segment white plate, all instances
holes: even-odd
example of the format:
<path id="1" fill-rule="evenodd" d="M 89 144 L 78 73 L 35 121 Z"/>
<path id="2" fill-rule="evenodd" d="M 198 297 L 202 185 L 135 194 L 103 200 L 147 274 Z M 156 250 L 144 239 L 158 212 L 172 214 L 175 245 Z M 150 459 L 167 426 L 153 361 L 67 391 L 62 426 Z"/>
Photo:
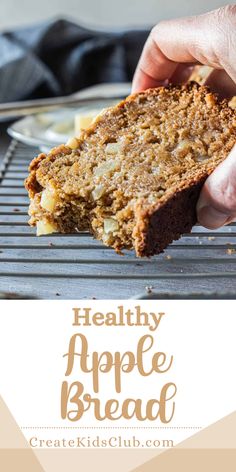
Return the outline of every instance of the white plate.
<path id="1" fill-rule="evenodd" d="M 76 114 L 83 113 L 90 110 L 98 109 L 98 112 L 105 108 L 113 105 L 119 101 L 112 99 L 95 100 L 91 102 L 89 106 L 74 108 L 62 108 L 54 111 L 36 114 L 25 117 L 15 122 L 7 129 L 10 136 L 19 141 L 28 145 L 39 147 L 44 151 L 63 143 L 66 143 L 69 138 L 75 135 L 74 126 L 74 118 Z"/>

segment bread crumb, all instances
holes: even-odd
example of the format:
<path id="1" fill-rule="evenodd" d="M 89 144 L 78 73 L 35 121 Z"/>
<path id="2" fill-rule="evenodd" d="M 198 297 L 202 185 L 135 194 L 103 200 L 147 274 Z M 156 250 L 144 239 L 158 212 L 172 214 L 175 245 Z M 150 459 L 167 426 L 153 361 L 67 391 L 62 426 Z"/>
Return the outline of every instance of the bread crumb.
<path id="1" fill-rule="evenodd" d="M 226 253 L 229 255 L 236 254 L 236 249 L 231 248 L 233 249 L 229 248 L 226 250 Z"/>
<path id="2" fill-rule="evenodd" d="M 147 293 L 149 294 L 152 293 L 153 289 L 153 286 L 146 286 L 145 288 Z"/>
<path id="3" fill-rule="evenodd" d="M 208 93 L 205 98 L 206 103 L 209 108 L 213 107 L 215 105 L 216 101 L 214 96 L 210 93 Z"/>
<path id="4" fill-rule="evenodd" d="M 234 96 L 229 102 L 229 106 L 233 109 L 236 109 L 236 96 Z"/>

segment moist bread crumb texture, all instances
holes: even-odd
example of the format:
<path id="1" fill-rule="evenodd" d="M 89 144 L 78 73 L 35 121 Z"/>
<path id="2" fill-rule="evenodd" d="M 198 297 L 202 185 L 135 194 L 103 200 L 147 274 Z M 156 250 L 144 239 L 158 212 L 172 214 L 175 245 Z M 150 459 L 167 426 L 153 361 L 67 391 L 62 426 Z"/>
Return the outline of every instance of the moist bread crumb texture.
<path id="1" fill-rule="evenodd" d="M 135 248 L 137 256 L 149 256 L 162 252 L 167 245 L 182 234 L 190 230 L 196 221 L 195 209 L 200 190 L 205 180 L 218 164 L 226 158 L 236 141 L 236 115 L 226 102 L 219 102 L 216 96 L 210 93 L 208 88 L 191 82 L 188 86 L 151 89 L 131 96 L 114 107 L 106 110 L 99 115 L 91 127 L 82 133 L 80 137 L 52 150 L 48 155 L 42 153 L 32 161 L 26 184 L 31 201 L 29 210 L 31 226 L 36 224 L 38 235 L 53 232 L 68 233 L 89 230 L 101 241 L 119 252 L 123 249 Z"/>

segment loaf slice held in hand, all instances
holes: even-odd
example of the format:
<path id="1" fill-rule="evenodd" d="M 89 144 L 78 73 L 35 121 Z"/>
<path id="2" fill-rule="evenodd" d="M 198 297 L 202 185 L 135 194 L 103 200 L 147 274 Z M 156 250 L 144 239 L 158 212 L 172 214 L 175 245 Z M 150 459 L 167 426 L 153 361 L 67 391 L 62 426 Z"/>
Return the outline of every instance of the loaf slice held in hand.
<path id="1" fill-rule="evenodd" d="M 141 93 L 132 95 L 117 105 L 102 112 L 89 129 L 84 131 L 79 138 L 70 140 L 68 144 L 57 147 L 48 154 L 41 154 L 32 161 L 26 184 L 31 202 L 29 211 L 31 225 L 37 225 L 37 235 L 55 232 L 70 233 L 83 230 L 88 230 L 106 245 L 112 247 L 119 252 L 123 249 L 135 249 L 137 256 L 150 256 L 162 252 L 167 245 L 189 231 L 196 222 L 196 205 L 200 190 L 205 180 L 218 164 L 226 158 L 236 141 L 236 118 L 235 111 L 228 107 L 227 102 L 220 102 L 206 87 L 191 83 L 185 86 L 151 89 Z"/>

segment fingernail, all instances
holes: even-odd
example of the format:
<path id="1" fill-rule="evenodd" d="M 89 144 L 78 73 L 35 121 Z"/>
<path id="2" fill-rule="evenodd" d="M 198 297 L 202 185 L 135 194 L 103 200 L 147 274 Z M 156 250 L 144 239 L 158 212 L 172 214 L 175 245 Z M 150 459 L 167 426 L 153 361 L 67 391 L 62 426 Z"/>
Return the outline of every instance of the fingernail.
<path id="1" fill-rule="evenodd" d="M 230 216 L 229 214 L 226 214 L 218 210 L 211 206 L 204 206 L 200 208 L 198 208 L 198 222 L 203 226 L 210 229 L 216 229 L 221 227 L 229 220 Z"/>

